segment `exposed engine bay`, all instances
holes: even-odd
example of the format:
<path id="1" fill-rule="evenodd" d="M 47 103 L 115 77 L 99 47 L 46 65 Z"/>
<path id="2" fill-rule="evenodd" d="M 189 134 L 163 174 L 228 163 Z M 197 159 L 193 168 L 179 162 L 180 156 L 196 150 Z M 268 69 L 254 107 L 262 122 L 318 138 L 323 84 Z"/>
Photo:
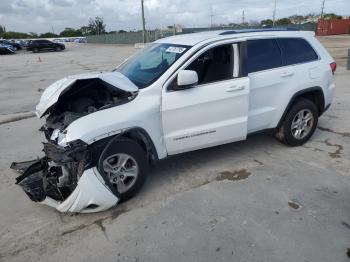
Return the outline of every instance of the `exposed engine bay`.
<path id="1" fill-rule="evenodd" d="M 53 131 L 56 129 L 62 130 L 75 120 L 86 115 L 96 112 L 96 111 L 105 109 L 125 103 L 133 99 L 135 95 L 125 91 L 116 88 L 98 78 L 90 79 L 78 80 L 65 92 L 61 95 L 59 100 L 53 107 L 48 110 L 49 115 L 46 119 L 46 124 L 42 127 L 42 131 L 44 131 L 47 139 L 50 140 Z"/>
<path id="2" fill-rule="evenodd" d="M 12 163 L 11 168 L 22 174 L 16 180 L 16 184 L 20 185 L 32 201 L 38 202 L 49 201 L 49 205 L 53 206 L 63 212 L 69 211 L 76 212 L 92 212 L 101 211 L 103 207 L 99 207 L 99 202 L 107 201 L 111 201 L 116 205 L 118 192 L 113 192 L 113 188 L 109 192 L 105 192 L 102 200 L 97 199 L 94 203 L 86 203 L 83 210 L 77 209 L 72 198 L 82 197 L 82 192 L 79 196 L 74 191 L 79 191 L 78 187 L 80 180 L 87 170 L 97 173 L 98 178 L 101 178 L 97 169 L 99 157 L 111 138 L 102 139 L 89 145 L 81 140 L 77 140 L 66 143 L 61 141 L 65 133 L 65 129 L 73 122 L 82 117 L 106 109 L 124 104 L 134 99 L 137 95 L 137 91 L 132 92 L 115 86 L 99 77 L 93 78 L 77 79 L 72 83 L 62 90 L 56 102 L 48 107 L 42 115 L 46 117 L 46 122 L 40 129 L 45 135 L 47 142 L 43 143 L 45 156 L 43 158 L 31 161 Z M 98 182 L 92 182 L 91 177 L 85 178 L 81 183 L 94 185 Z M 106 180 L 102 182 L 103 176 L 100 182 L 107 187 L 110 183 Z M 73 202 L 69 204 L 65 204 L 65 202 Z"/>

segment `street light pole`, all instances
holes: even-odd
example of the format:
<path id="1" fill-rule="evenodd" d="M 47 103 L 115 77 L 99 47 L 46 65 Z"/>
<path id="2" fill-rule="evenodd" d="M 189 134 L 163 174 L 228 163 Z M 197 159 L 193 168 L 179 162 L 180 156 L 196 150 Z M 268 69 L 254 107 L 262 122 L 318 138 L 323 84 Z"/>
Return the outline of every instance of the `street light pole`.
<path id="1" fill-rule="evenodd" d="M 142 17 L 142 24 L 143 28 L 142 35 L 143 43 L 144 43 L 146 42 L 145 35 L 146 37 L 145 32 L 145 24 L 144 9 L 144 4 L 143 2 L 145 1 L 141 0 Z"/>
<path id="2" fill-rule="evenodd" d="M 275 25 L 276 11 L 276 0 L 274 0 L 274 4 L 273 17 L 273 28 Z"/>
<path id="3" fill-rule="evenodd" d="M 323 19 L 324 9 L 325 4 L 325 0 L 322 1 L 322 5 L 320 19 Z"/>

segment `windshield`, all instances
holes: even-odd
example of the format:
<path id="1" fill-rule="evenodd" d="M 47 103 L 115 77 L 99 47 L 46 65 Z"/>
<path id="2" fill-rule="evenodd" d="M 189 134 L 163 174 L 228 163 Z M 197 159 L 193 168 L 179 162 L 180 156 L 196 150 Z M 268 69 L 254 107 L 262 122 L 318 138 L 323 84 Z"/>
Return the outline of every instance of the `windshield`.
<path id="1" fill-rule="evenodd" d="M 143 88 L 148 86 L 158 79 L 166 70 L 186 52 L 189 48 L 189 46 L 169 44 L 159 43 L 157 44 L 153 44 L 147 47 L 121 65 L 117 70 L 123 74 L 127 77 L 139 88 Z"/>

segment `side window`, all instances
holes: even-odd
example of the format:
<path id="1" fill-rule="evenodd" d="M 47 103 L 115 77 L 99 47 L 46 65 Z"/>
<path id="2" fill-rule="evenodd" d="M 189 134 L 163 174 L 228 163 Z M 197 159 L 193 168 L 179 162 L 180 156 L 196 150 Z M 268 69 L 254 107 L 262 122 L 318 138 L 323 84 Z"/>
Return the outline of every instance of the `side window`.
<path id="1" fill-rule="evenodd" d="M 281 51 L 275 39 L 261 39 L 259 40 L 251 40 L 247 41 L 247 56 L 246 60 L 244 64 L 244 72 L 249 73 L 270 69 L 280 67 L 282 66 L 282 60 Z"/>
<path id="2" fill-rule="evenodd" d="M 201 55 L 189 65 L 186 69 L 196 71 L 198 75 L 198 84 L 202 84 L 219 81 L 226 80 L 233 78 L 233 48 L 232 44 L 212 48 Z"/>
<path id="3" fill-rule="evenodd" d="M 313 61 L 318 59 L 318 56 L 314 50 L 306 40 L 299 38 L 281 38 L 279 39 L 278 40 L 279 44 L 281 47 L 285 60 L 286 65 L 290 65 L 300 63 L 306 62 Z"/>

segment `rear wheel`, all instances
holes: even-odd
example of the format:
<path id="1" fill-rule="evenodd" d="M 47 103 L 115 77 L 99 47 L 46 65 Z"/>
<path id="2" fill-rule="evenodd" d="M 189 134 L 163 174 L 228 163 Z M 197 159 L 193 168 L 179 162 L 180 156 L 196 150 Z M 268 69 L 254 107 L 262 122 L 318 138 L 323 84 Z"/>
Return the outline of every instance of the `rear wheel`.
<path id="1" fill-rule="evenodd" d="M 38 48 L 34 48 L 33 51 L 35 53 L 39 52 L 39 49 Z"/>
<path id="2" fill-rule="evenodd" d="M 99 164 L 99 170 L 105 177 L 112 190 L 120 199 L 121 202 L 129 199 L 137 193 L 144 183 L 148 169 L 148 164 L 145 151 L 143 149 L 138 143 L 130 139 L 125 138 L 121 138 L 113 143 L 101 157 Z"/>
<path id="3" fill-rule="evenodd" d="M 276 133 L 276 137 L 282 142 L 290 146 L 296 146 L 304 144 L 313 134 L 317 125 L 318 119 L 318 111 L 316 105 L 311 101 L 307 99 L 302 98 L 297 100 L 287 114 L 282 124 L 278 129 Z"/>

